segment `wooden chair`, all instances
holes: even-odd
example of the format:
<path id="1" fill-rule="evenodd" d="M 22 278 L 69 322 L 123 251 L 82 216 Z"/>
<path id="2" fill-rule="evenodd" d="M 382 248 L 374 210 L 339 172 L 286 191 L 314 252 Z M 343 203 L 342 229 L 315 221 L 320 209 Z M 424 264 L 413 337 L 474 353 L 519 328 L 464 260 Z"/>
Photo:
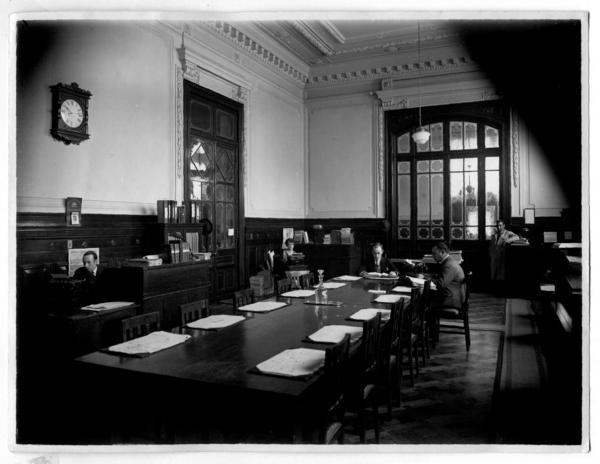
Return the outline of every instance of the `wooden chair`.
<path id="1" fill-rule="evenodd" d="M 361 349 L 361 354 L 357 372 L 354 372 L 351 377 L 353 381 L 347 393 L 348 400 L 348 408 L 358 414 L 358 427 L 361 444 L 366 442 L 365 429 L 365 409 L 370 402 L 372 412 L 375 435 L 375 442 L 379 444 L 379 422 L 377 388 L 377 381 L 379 377 L 379 357 L 380 325 L 381 315 L 379 312 L 376 316 L 364 322 Z"/>
<path id="2" fill-rule="evenodd" d="M 291 290 L 291 282 L 286 278 L 282 279 L 280 279 L 276 281 L 275 289 L 276 291 L 276 295 L 279 296 L 284 293 Z"/>
<path id="3" fill-rule="evenodd" d="M 143 336 L 160 329 L 160 323 L 159 321 L 160 317 L 158 312 L 153 312 L 127 318 L 122 320 L 122 331 L 123 341 L 128 341 Z"/>
<path id="4" fill-rule="evenodd" d="M 311 271 L 311 273 L 302 275 L 300 277 L 300 283 L 302 288 L 305 289 L 312 289 L 312 287 L 314 283 L 314 275 Z"/>
<path id="5" fill-rule="evenodd" d="M 345 373 L 349 357 L 350 335 L 346 334 L 342 341 L 327 349 L 325 356 L 324 379 L 326 384 L 324 398 L 324 403 L 321 409 L 324 416 L 319 429 L 319 443 L 324 444 L 329 444 L 336 443 L 343 444 L 344 440 L 344 418 L 345 412 L 344 393 Z"/>
<path id="6" fill-rule="evenodd" d="M 242 290 L 236 291 L 234 292 L 233 301 L 234 312 L 238 311 L 239 307 L 249 304 L 254 303 L 255 299 L 253 290 L 250 288 Z"/>
<path id="7" fill-rule="evenodd" d="M 411 292 L 411 300 L 409 304 L 405 306 L 402 315 L 400 330 L 400 348 L 399 352 L 400 360 L 400 368 L 404 357 L 404 353 L 406 353 L 408 360 L 411 384 L 414 388 L 414 383 L 415 369 L 418 376 L 418 361 L 415 363 L 415 356 L 417 336 L 413 330 L 416 321 L 414 315 L 418 306 L 421 293 L 418 288 L 413 288 Z M 402 377 L 402 371 L 400 374 L 400 381 Z"/>
<path id="8" fill-rule="evenodd" d="M 444 330 L 445 333 L 457 333 L 462 334 L 464 333 L 466 345 L 466 350 L 470 351 L 470 344 L 469 311 L 469 299 L 472 281 L 472 271 L 470 271 L 465 275 L 464 286 L 464 302 L 460 308 L 449 306 L 435 307 L 435 317 L 436 321 L 435 334 L 436 340 L 439 340 L 439 334 L 442 328 L 451 330 Z M 440 323 L 441 319 L 458 320 L 462 321 L 463 325 L 462 330 L 454 325 L 445 325 Z"/>
<path id="9" fill-rule="evenodd" d="M 401 366 L 400 339 L 402 315 L 404 308 L 404 300 L 401 300 L 392 306 L 390 317 L 382 339 L 380 355 L 380 383 L 386 391 L 386 399 L 388 418 L 391 419 L 392 415 L 392 395 L 395 390 L 398 400 L 400 404 L 400 384 Z"/>
<path id="10" fill-rule="evenodd" d="M 430 327 L 429 320 L 431 319 L 430 312 L 430 305 L 431 293 L 430 289 L 431 285 L 431 280 L 426 280 L 416 309 L 417 313 L 415 323 L 416 323 L 415 332 L 417 336 L 417 352 L 420 347 L 422 360 L 422 365 L 426 366 L 426 359 L 429 358 L 429 331 Z"/>
<path id="11" fill-rule="evenodd" d="M 199 319 L 207 317 L 211 315 L 211 312 L 209 306 L 209 299 L 202 299 L 200 300 L 180 305 L 180 323 L 182 328 L 189 323 Z"/>

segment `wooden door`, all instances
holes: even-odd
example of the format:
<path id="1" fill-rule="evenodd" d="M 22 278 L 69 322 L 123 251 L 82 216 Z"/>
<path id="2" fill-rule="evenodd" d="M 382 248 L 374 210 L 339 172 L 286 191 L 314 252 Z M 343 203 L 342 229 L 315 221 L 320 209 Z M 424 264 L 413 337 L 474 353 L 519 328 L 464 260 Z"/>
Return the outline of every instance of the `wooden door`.
<path id="1" fill-rule="evenodd" d="M 185 150 L 185 169 L 186 181 L 184 194 L 187 199 L 201 201 L 202 217 L 211 221 L 213 228 L 206 240 L 207 251 L 213 252 L 213 265 L 211 270 L 212 296 L 214 300 L 227 297 L 239 287 L 239 283 L 245 279 L 242 260 L 243 222 L 243 201 L 240 177 L 241 130 L 243 109 L 241 104 L 189 82 L 185 82 L 184 90 Z"/>

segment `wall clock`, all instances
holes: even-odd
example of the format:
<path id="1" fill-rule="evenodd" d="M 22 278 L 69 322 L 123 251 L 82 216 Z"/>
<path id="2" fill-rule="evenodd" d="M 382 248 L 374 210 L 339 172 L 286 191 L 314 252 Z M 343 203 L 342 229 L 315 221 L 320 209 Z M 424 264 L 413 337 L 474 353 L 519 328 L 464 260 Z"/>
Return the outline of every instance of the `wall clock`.
<path id="1" fill-rule="evenodd" d="M 89 139 L 88 126 L 88 107 L 89 99 L 92 94 L 88 91 L 81 89 L 75 82 L 68 85 L 60 83 L 50 87 L 52 92 L 52 123 L 50 131 L 53 137 L 64 142 L 66 144 L 79 144 L 81 141 Z"/>

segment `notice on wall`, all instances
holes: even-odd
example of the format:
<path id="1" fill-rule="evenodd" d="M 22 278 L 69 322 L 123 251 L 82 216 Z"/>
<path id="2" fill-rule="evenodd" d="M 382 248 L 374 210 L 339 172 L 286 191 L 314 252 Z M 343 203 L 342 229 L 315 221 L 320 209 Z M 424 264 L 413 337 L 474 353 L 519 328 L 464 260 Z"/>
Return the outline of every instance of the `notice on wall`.
<path id="1" fill-rule="evenodd" d="M 543 239 L 544 243 L 554 243 L 558 241 L 557 238 L 557 232 L 544 232 L 543 235 Z"/>
<path id="2" fill-rule="evenodd" d="M 82 259 L 84 254 L 88 251 L 92 251 L 96 253 L 98 257 L 98 264 L 100 261 L 100 257 L 99 248 L 72 248 L 68 250 L 68 273 L 69 277 L 72 277 L 74 273 L 78 268 L 83 266 Z"/>
<path id="3" fill-rule="evenodd" d="M 282 233 L 283 237 L 282 244 L 282 248 L 286 248 L 285 243 L 286 240 L 289 239 L 294 239 L 294 229 L 292 228 L 283 228 Z"/>

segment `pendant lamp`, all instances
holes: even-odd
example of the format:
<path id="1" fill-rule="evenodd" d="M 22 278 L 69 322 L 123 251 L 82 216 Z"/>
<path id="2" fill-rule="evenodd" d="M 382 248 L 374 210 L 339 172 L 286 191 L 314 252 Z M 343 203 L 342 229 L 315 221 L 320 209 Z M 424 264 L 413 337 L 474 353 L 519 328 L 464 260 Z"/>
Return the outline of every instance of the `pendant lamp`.
<path id="1" fill-rule="evenodd" d="M 419 114 L 419 126 L 416 131 L 412 135 L 414 142 L 419 145 L 427 143 L 430 137 L 430 132 L 422 126 L 421 111 L 422 104 L 421 81 L 421 71 L 419 68 L 418 84 L 419 100 L 419 106 L 418 110 Z M 420 69 L 421 66 L 421 61 L 420 38 L 420 24 L 421 23 L 417 22 L 418 28 L 417 48 L 418 54 L 418 63 Z"/>

